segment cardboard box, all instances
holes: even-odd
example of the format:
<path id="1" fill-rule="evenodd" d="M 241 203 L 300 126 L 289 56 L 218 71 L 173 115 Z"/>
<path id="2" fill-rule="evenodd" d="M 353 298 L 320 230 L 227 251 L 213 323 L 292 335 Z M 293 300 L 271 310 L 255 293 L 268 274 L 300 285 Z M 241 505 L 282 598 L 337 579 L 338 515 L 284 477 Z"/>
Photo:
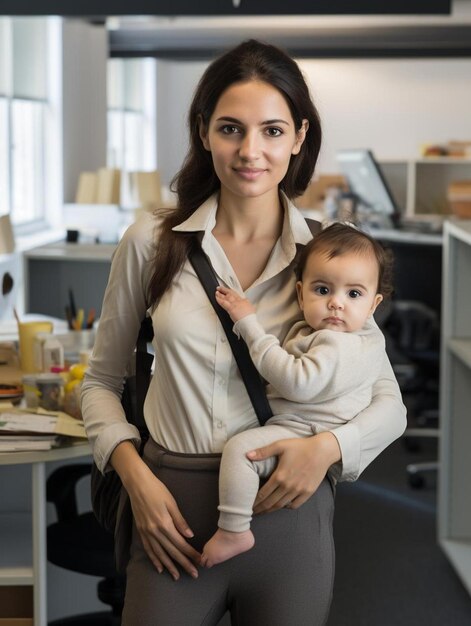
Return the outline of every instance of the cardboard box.
<path id="1" fill-rule="evenodd" d="M 82 172 L 79 177 L 75 200 L 75 203 L 80 204 L 93 204 L 96 202 L 98 178 L 96 172 Z"/>
<path id="2" fill-rule="evenodd" d="M 0 626 L 33 626 L 33 586 L 0 586 Z"/>
<path id="3" fill-rule="evenodd" d="M 455 181 L 450 184 L 448 188 L 448 200 L 451 211 L 457 217 L 465 219 L 471 219 L 471 181 Z"/>
<path id="4" fill-rule="evenodd" d="M 98 170 L 97 187 L 97 191 L 95 201 L 98 204 L 120 204 L 120 170 L 116 169 L 101 168 Z"/>
<path id="5" fill-rule="evenodd" d="M 148 210 L 152 210 L 162 206 L 161 187 L 160 175 L 159 171 L 155 170 L 150 172 L 139 171 L 131 173 L 131 186 L 139 203 L 140 207 Z"/>
<path id="6" fill-rule="evenodd" d="M 315 209 L 322 210 L 323 208 L 327 189 L 331 187 L 338 187 L 344 191 L 348 191 L 348 185 L 345 178 L 340 175 L 334 174 L 332 175 L 321 175 L 318 177 L 313 179 L 303 195 L 295 199 L 295 205 L 301 209 Z"/>

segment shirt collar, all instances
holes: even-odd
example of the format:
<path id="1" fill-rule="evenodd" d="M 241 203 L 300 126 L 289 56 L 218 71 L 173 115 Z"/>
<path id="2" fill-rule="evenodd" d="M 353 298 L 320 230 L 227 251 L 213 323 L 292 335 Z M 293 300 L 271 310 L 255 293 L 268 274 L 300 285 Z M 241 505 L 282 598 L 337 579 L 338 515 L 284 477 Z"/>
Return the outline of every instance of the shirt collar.
<path id="1" fill-rule="evenodd" d="M 284 210 L 284 218 L 281 236 L 275 245 L 273 252 L 264 271 L 252 286 L 253 287 L 271 278 L 290 266 L 297 253 L 297 244 L 305 245 L 311 240 L 312 234 L 302 214 L 282 192 L 281 197 Z M 186 220 L 172 229 L 178 232 L 202 232 L 202 247 L 211 260 L 215 271 L 226 283 L 234 287 L 239 285 L 221 247 L 212 235 L 212 231 L 216 223 L 216 215 L 218 204 L 219 194 L 217 193 L 209 198 Z"/>
<path id="2" fill-rule="evenodd" d="M 281 196 L 282 202 L 285 212 L 282 234 L 281 236 L 283 249 L 288 249 L 293 245 L 300 244 L 305 245 L 312 237 L 310 230 L 301 213 L 287 197 L 282 191 Z M 216 193 L 211 196 L 186 220 L 172 229 L 179 232 L 194 232 L 203 231 L 206 233 L 211 232 L 216 223 L 216 216 L 219 194 Z"/>
<path id="3" fill-rule="evenodd" d="M 216 223 L 216 213 L 218 205 L 219 194 L 216 193 L 209 197 L 203 204 L 198 207 L 190 217 L 183 222 L 172 229 L 173 231 L 182 232 L 196 232 L 203 231 L 207 233 L 212 231 Z"/>

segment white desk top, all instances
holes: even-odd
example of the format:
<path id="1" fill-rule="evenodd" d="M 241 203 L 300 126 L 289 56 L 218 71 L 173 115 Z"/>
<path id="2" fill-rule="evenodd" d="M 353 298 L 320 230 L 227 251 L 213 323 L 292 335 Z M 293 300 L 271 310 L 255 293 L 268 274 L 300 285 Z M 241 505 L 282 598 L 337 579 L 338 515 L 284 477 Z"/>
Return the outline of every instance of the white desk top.
<path id="1" fill-rule="evenodd" d="M 383 228 L 376 226 L 370 225 L 366 223 L 362 225 L 362 229 L 376 239 L 407 244 L 409 243 L 414 244 L 435 245 L 439 246 L 443 244 L 443 233 L 430 231 L 424 232 L 420 231 L 420 227 L 414 228 L 411 226 L 410 231 L 406 228 L 401 229 L 387 228 Z M 319 210 L 303 209 L 301 211 L 304 216 L 310 218 L 323 222 L 326 218 L 323 212 Z"/>
<path id="2" fill-rule="evenodd" d="M 379 240 L 408 244 L 436 245 L 439 246 L 443 244 L 443 233 L 424 233 L 419 231 L 409 230 L 387 229 L 382 229 L 372 228 L 367 231 L 372 237 Z"/>
<path id="3" fill-rule="evenodd" d="M 57 242 L 29 250 L 24 253 L 25 259 L 49 260 L 76 261 L 109 262 L 116 247 L 116 244 L 85 244 L 75 243 Z"/>
<path id="4" fill-rule="evenodd" d="M 81 441 L 72 445 L 63 446 L 44 451 L 7 452 L 0 452 L 0 465 L 7 465 L 28 464 L 40 462 L 48 462 L 87 456 L 91 455 L 91 449 L 88 441 Z"/>

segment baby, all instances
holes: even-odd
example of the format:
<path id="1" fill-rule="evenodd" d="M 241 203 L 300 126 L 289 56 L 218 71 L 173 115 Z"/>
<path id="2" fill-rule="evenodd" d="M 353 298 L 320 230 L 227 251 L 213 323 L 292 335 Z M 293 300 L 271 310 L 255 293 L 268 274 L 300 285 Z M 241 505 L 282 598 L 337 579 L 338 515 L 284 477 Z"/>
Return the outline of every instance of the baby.
<path id="1" fill-rule="evenodd" d="M 265 426 L 244 431 L 231 438 L 224 447 L 221 463 L 219 485 L 219 528 L 203 548 L 202 565 L 210 567 L 248 550 L 255 544 L 250 526 L 253 504 L 259 488 L 259 478 L 269 476 L 276 466 L 276 457 L 254 463 L 246 456 L 249 451 L 285 438 L 308 437 L 324 431 L 331 431 L 350 420 L 370 404 L 373 386 L 386 358 L 384 337 L 371 317 L 379 304 L 390 292 L 391 258 L 378 242 L 351 226 L 336 223 L 321 231 L 302 251 L 297 268 L 297 297 L 305 320 L 293 324 L 282 346 L 275 336 L 267 334 L 259 322 L 252 304 L 233 290 L 225 287 L 217 287 L 216 300 L 229 314 L 234 322 L 234 332 L 245 340 L 254 363 L 263 378 L 268 381 L 267 396 L 274 415 Z M 335 480 L 335 466 L 329 472 Z"/>

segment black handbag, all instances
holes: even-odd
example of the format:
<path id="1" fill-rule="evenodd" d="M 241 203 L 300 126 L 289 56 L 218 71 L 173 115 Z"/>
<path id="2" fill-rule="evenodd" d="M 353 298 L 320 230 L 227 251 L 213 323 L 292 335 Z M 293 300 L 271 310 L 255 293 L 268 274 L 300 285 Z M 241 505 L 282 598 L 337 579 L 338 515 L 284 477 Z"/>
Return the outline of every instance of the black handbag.
<path id="1" fill-rule="evenodd" d="M 150 380 L 153 357 L 147 350 L 147 343 L 151 341 L 153 336 L 153 331 L 151 318 L 145 318 L 141 324 L 136 346 L 136 362 L 135 375 L 126 379 L 121 401 L 127 420 L 138 428 L 141 437 L 140 454 L 149 436 L 148 430 L 144 420 L 143 409 L 144 402 Z M 118 506 L 122 485 L 119 475 L 112 470 L 103 475 L 93 462 L 91 473 L 91 493 L 92 509 L 100 525 L 113 534 L 116 524 Z"/>

